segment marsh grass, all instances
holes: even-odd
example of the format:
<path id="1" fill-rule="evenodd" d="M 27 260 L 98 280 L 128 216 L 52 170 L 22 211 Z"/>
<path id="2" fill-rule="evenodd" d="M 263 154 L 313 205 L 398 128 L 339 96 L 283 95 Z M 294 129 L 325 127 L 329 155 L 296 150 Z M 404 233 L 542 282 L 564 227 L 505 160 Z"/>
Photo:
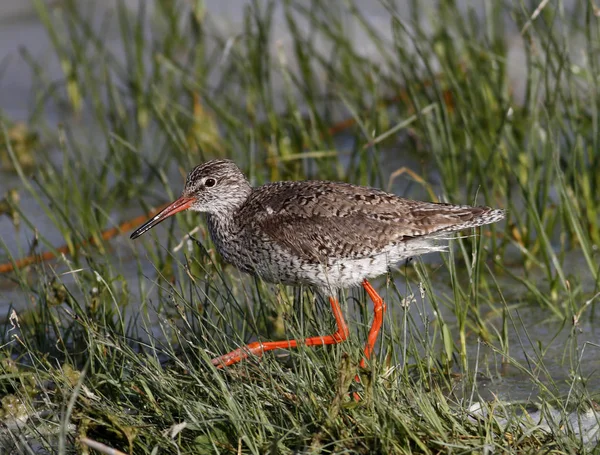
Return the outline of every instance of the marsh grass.
<path id="1" fill-rule="evenodd" d="M 564 432 L 570 405 L 592 406 L 594 397 L 578 373 L 581 349 L 575 324 L 563 355 L 572 380 L 568 400 L 544 365 L 545 347 L 529 336 L 517 310 L 531 304 L 565 323 L 587 317 L 599 287 L 598 147 L 597 22 L 590 2 L 580 2 L 570 11 L 561 2 L 546 4 L 537 19 L 531 20 L 536 5 L 486 2 L 481 16 L 445 1 L 400 12 L 392 2 L 383 2 L 386 31 L 369 21 L 352 2 L 249 2 L 238 33 L 232 36 L 219 29 L 201 2 L 145 1 L 133 12 L 120 1 L 110 13 L 91 2 L 64 1 L 52 8 L 37 0 L 34 4 L 64 74 L 59 81 L 49 81 L 42 64 L 23 51 L 34 76 L 37 105 L 32 108 L 31 127 L 44 133 L 35 173 L 24 172 L 12 143 L 3 144 L 22 181 L 20 191 L 36 201 L 72 253 L 11 274 L 27 305 L 16 302 L 3 321 L 0 385 L 5 426 L 0 433 L 3 446 L 19 453 L 79 453 L 84 436 L 129 453 L 419 453 L 488 451 L 573 453 L 589 446 L 574 432 Z M 217 371 L 208 360 L 253 339 L 296 338 L 334 331 L 326 301 L 308 290 L 277 287 L 246 277 L 222 263 L 202 228 L 189 240 L 180 237 L 198 224 L 198 216 L 182 215 L 159 234 L 152 232 L 133 250 L 125 239 L 103 240 L 100 233 L 128 216 L 174 196 L 187 169 L 216 155 L 234 158 L 254 182 L 311 177 L 382 186 L 407 155 L 418 163 L 405 195 L 418 188 L 452 202 L 483 203 L 508 209 L 507 221 L 456 240 L 449 254 L 400 267 L 401 278 L 377 281 L 390 308 L 374 361 L 354 380 L 371 315 L 364 292 L 352 291 L 341 296 L 352 327 L 352 338 L 342 345 L 277 353 Z M 480 376 L 499 377 L 507 365 L 528 376 L 545 413 L 559 408 L 563 424 L 522 423 L 523 406 L 498 400 L 478 402 Z M 17 204 L 12 204 L 37 242 L 22 255 L 57 248 Z M 524 52 L 524 70 L 511 78 L 510 40 L 518 40 Z M 46 123 L 45 110 L 60 107 L 66 120 L 57 128 Z M 581 270 L 565 269 L 565 255 L 574 249 L 582 254 Z M 525 336 L 514 346 L 506 335 L 511 327 L 525 328 Z M 468 355 L 471 346 L 490 347 L 493 358 Z M 514 92 L 515 78 L 524 79 L 520 99 Z M 514 352 L 535 352 L 526 364 Z M 355 391 L 364 397 L 359 403 L 350 399 Z M 584 286 L 582 276 L 590 276 L 594 284 Z M 92 235 L 96 242 L 77 247 Z M 282 29 L 287 40 L 275 41 Z"/>

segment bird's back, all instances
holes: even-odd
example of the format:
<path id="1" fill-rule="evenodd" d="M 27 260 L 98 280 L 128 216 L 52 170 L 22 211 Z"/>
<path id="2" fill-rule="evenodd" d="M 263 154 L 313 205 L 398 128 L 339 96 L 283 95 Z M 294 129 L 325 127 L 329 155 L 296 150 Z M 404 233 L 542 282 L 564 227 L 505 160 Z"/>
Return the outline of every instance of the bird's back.
<path id="1" fill-rule="evenodd" d="M 321 262 L 332 259 L 365 257 L 398 243 L 496 222 L 504 216 L 504 212 L 486 207 L 476 207 L 408 200 L 377 189 L 343 183 L 320 181 L 309 181 L 291 182 L 287 181 L 267 184 L 254 189 L 238 215 L 250 229 L 265 236 L 304 260 Z"/>

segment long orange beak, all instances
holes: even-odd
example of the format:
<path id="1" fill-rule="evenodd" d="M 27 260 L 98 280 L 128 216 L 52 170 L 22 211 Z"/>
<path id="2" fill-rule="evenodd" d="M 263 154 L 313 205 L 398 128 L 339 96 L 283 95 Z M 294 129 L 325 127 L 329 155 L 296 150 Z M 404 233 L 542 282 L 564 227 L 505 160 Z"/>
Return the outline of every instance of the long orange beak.
<path id="1" fill-rule="evenodd" d="M 194 199 L 190 197 L 183 197 L 183 196 L 172 203 L 159 213 L 148 221 L 142 225 L 131 234 L 130 239 L 136 239 L 146 232 L 169 217 L 177 213 L 187 209 L 192 205 Z"/>

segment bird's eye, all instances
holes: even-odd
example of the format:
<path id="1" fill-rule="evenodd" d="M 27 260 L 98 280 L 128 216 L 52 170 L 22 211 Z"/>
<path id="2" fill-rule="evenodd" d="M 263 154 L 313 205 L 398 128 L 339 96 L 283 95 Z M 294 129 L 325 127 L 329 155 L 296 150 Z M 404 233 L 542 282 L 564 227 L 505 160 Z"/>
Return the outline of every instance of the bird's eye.
<path id="1" fill-rule="evenodd" d="M 204 183 L 205 187 L 214 187 L 216 184 L 216 180 L 213 178 L 207 178 Z"/>

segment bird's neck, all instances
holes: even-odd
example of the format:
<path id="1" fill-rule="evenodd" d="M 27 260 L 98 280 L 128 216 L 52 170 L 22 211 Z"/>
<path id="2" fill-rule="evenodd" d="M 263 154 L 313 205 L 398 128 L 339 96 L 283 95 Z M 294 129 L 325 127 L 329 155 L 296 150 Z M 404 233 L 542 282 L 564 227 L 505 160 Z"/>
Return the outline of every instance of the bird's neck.
<path id="1" fill-rule="evenodd" d="M 212 239 L 219 252 L 228 262 L 232 262 L 234 256 L 238 255 L 239 239 L 243 226 L 239 220 L 239 213 L 250 196 L 252 192 L 252 188 L 246 180 L 242 184 L 238 185 L 235 189 L 219 200 L 219 207 L 214 210 L 208 211 L 207 216 L 207 223 L 209 232 Z"/>
<path id="2" fill-rule="evenodd" d="M 241 228 L 237 219 L 236 212 L 228 212 L 225 214 L 207 214 L 207 225 L 210 236 L 218 251 L 227 262 L 232 262 L 237 253 L 236 249 L 238 244 L 236 240 L 239 236 Z"/>
<path id="3" fill-rule="evenodd" d="M 222 231 L 226 236 L 229 231 L 236 230 L 238 224 L 237 221 L 236 211 L 229 211 L 225 213 L 207 213 L 207 222 L 211 235 L 220 234 Z"/>

